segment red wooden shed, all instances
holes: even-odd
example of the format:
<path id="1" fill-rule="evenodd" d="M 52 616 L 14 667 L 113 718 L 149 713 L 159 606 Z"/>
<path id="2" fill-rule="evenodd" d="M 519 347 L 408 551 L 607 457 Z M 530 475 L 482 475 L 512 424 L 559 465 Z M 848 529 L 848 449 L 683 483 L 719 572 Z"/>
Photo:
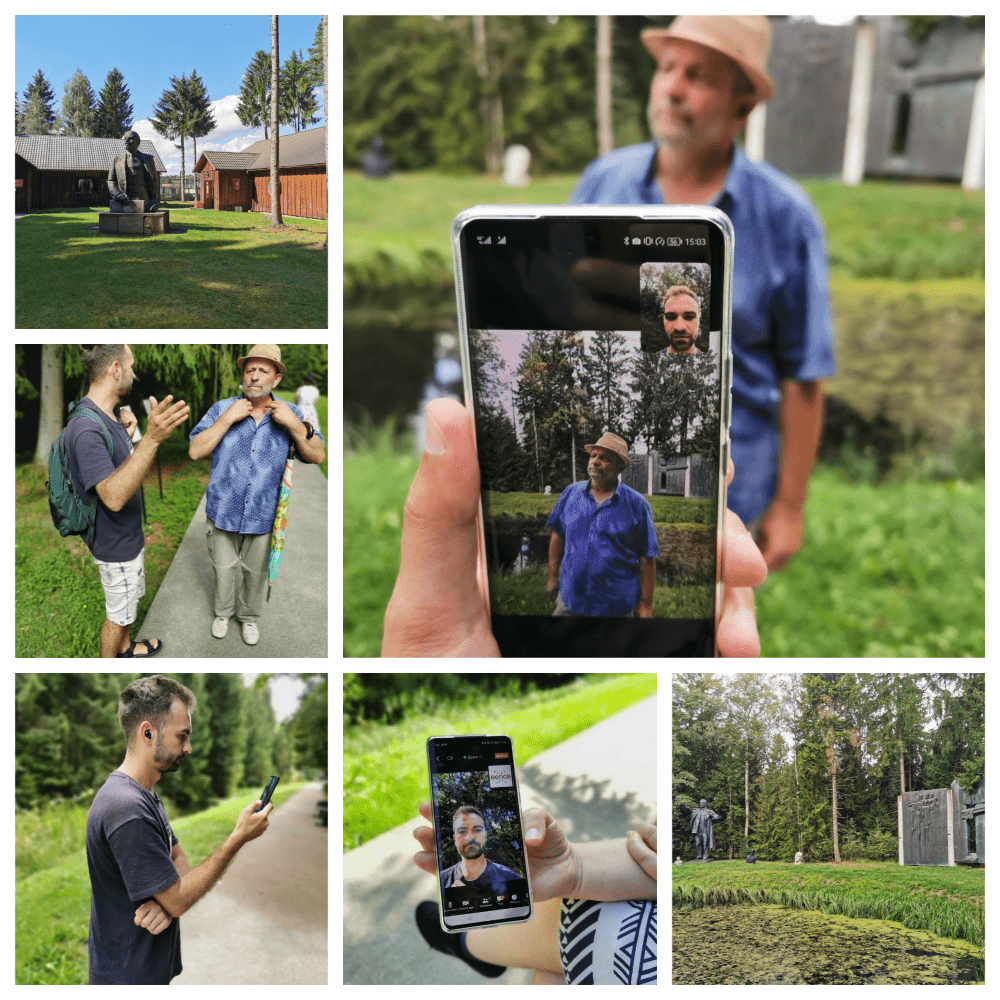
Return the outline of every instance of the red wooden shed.
<path id="1" fill-rule="evenodd" d="M 240 206 L 244 211 L 271 213 L 270 180 L 270 139 L 258 141 L 240 152 L 207 150 L 200 155 L 193 172 L 201 174 L 201 199 L 193 207 L 218 210 L 233 210 Z M 325 126 L 279 137 L 279 171 L 282 215 L 325 220 L 327 213 L 326 130 Z"/>

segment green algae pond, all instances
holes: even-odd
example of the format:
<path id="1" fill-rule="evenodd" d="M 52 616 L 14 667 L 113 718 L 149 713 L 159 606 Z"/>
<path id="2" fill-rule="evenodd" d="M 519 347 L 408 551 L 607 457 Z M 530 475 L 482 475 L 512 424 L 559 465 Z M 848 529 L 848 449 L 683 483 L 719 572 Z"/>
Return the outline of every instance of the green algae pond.
<path id="1" fill-rule="evenodd" d="M 898 985 L 937 984 L 973 984 L 985 981 L 983 950 L 963 940 L 937 937 L 926 931 L 905 928 L 897 921 L 861 919 L 775 905 L 743 904 L 673 908 L 673 985 L 769 984 L 871 984 Z"/>

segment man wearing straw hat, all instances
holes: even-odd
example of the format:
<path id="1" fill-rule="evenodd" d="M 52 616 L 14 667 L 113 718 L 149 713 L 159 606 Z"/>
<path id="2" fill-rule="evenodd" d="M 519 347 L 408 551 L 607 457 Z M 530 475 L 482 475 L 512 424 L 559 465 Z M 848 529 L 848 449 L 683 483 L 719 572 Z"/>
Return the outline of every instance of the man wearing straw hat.
<path id="1" fill-rule="evenodd" d="M 772 33 L 764 16 L 678 15 L 667 29 L 645 29 L 640 38 L 657 63 L 646 113 L 654 142 L 614 150 L 588 166 L 569 199 L 574 204 L 712 204 L 724 210 L 734 224 L 732 450 L 736 472 L 727 503 L 753 531 L 770 570 L 779 569 L 802 547 L 802 509 L 822 426 L 822 379 L 834 374 L 826 249 L 822 223 L 802 187 L 766 163 L 753 163 L 734 141 L 755 106 L 773 96 L 774 87 L 766 68 Z"/>
<path id="2" fill-rule="evenodd" d="M 651 617 L 655 577 L 655 558 L 659 552 L 650 504 L 642 495 L 617 479 L 629 462 L 626 441 L 612 433 L 604 433 L 595 444 L 587 444 L 589 480 L 566 486 L 546 524 L 551 529 L 547 594 L 556 601 L 553 616 L 578 615 L 613 617 Z"/>
<path id="3" fill-rule="evenodd" d="M 318 429 L 303 421 L 300 409 L 271 395 L 285 372 L 279 345 L 259 344 L 236 362 L 242 373 L 243 395 L 216 402 L 190 434 L 189 455 L 193 460 L 213 455 L 206 507 L 206 537 L 215 576 L 213 636 L 224 639 L 233 613 L 241 623 L 243 642 L 254 646 L 259 640 L 258 621 L 267 584 L 272 531 L 282 479 L 292 440 L 299 459 L 316 464 L 325 458 L 323 439 Z"/>

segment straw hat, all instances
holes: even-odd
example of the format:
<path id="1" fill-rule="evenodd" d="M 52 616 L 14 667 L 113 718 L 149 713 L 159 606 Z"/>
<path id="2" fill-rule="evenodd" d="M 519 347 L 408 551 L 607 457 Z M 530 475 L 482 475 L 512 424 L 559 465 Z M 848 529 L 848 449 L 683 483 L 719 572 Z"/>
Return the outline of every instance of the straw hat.
<path id="1" fill-rule="evenodd" d="M 721 53 L 738 65 L 753 85 L 757 102 L 764 102 L 774 95 L 774 85 L 766 69 L 771 40 L 771 31 L 767 17 L 760 15 L 678 15 L 667 29 L 648 28 L 642 31 L 640 37 L 646 48 L 657 62 L 667 40 L 673 38 L 697 43 Z"/>
<path id="2" fill-rule="evenodd" d="M 281 351 L 279 345 L 273 344 L 255 344 L 247 356 L 237 358 L 237 364 L 242 372 L 246 359 L 253 357 L 267 360 L 276 365 L 279 374 L 284 374 L 286 369 L 281 360 Z"/>
<path id="3" fill-rule="evenodd" d="M 607 432 L 602 435 L 596 443 L 584 445 L 585 450 L 591 455 L 594 448 L 602 448 L 611 451 L 621 458 L 625 466 L 630 465 L 629 460 L 626 442 L 621 438 L 613 433 Z"/>

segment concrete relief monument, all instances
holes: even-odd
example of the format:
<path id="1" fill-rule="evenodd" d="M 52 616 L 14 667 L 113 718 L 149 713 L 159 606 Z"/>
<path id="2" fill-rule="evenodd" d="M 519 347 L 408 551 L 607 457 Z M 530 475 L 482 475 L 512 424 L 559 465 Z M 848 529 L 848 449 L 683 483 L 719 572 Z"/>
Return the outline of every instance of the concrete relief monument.
<path id="1" fill-rule="evenodd" d="M 983 864 L 985 859 L 985 783 L 983 778 L 968 792 L 954 780 L 949 788 L 907 792 L 897 797 L 900 864 L 948 866 L 959 864 Z"/>
<path id="2" fill-rule="evenodd" d="M 99 214 L 99 230 L 103 233 L 122 235 L 159 235 L 169 231 L 169 212 L 158 210 L 158 190 L 155 169 L 152 157 L 139 151 L 140 137 L 134 130 L 129 130 L 122 136 L 127 151 L 114 159 L 109 168 L 107 182 L 110 201 L 109 212 Z"/>

